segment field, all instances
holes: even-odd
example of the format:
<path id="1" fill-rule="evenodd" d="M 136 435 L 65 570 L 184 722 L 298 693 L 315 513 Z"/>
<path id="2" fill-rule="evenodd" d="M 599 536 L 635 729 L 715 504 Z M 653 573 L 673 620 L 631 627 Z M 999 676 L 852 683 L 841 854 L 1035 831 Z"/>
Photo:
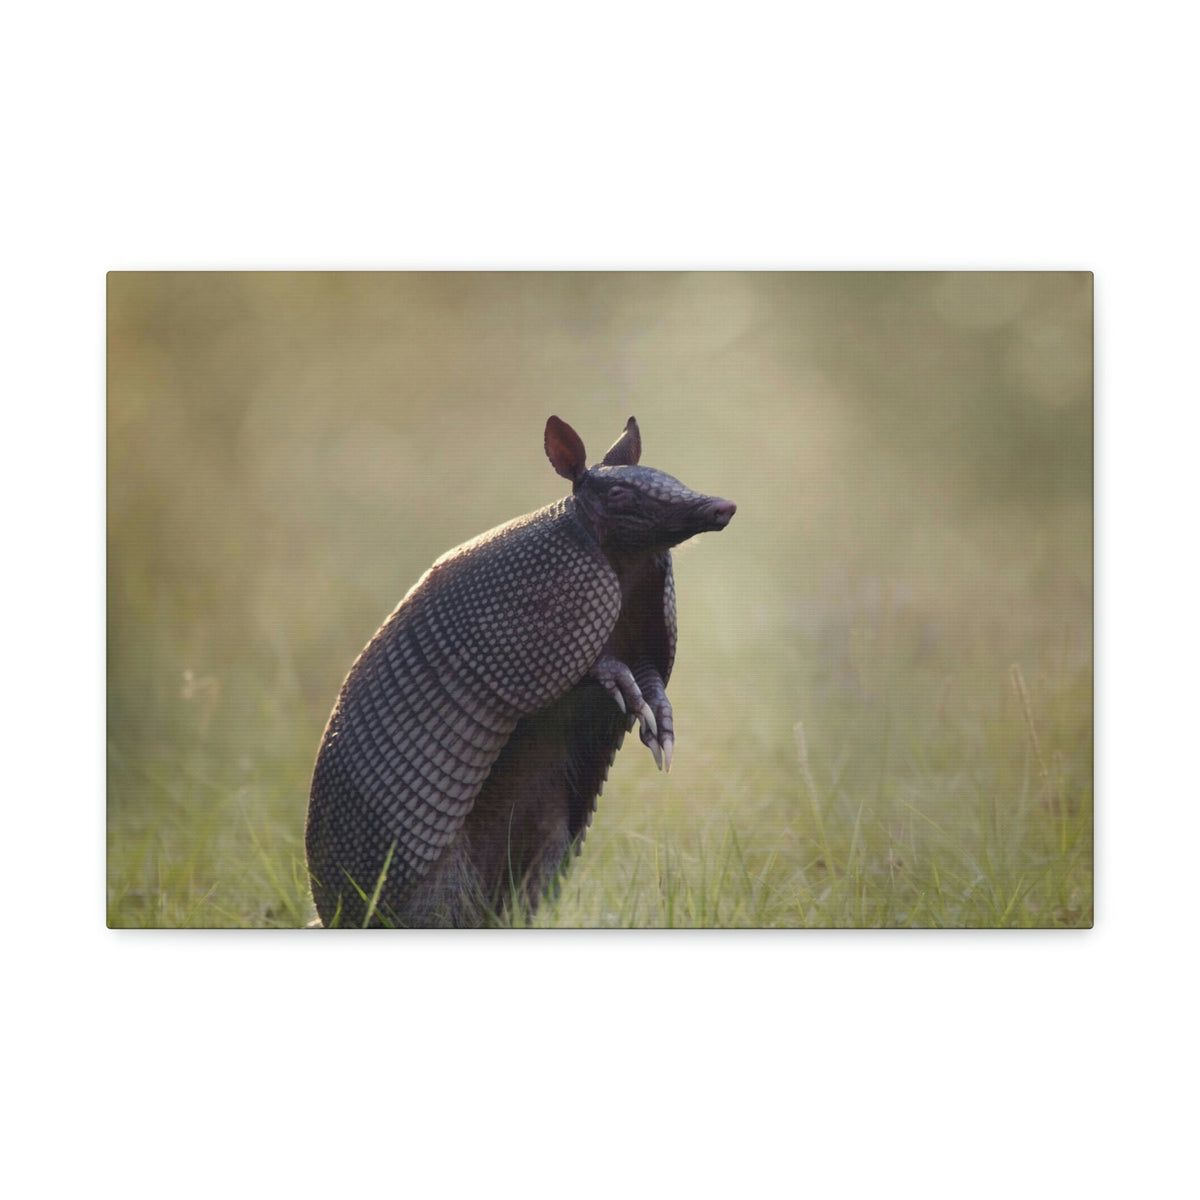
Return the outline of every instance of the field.
<path id="1" fill-rule="evenodd" d="M 675 766 L 664 776 L 634 736 L 625 742 L 580 855 L 535 927 L 1090 927 L 1093 919 L 1092 289 L 1089 275 L 157 275 L 115 274 L 109 278 L 108 515 L 108 923 L 115 927 L 303 927 L 314 915 L 305 877 L 303 826 L 311 766 L 327 714 L 354 656 L 414 580 L 445 549 L 564 492 L 542 452 L 542 427 L 551 412 L 575 425 L 595 459 L 636 413 L 649 464 L 739 504 L 733 524 L 676 552 L 680 646 L 670 690 L 678 727 Z"/>

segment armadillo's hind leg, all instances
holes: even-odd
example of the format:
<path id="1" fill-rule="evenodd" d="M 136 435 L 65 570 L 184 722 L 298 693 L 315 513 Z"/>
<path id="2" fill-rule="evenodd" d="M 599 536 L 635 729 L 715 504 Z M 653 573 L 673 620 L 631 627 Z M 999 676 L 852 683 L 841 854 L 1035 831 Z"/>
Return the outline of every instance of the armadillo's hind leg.
<path id="1" fill-rule="evenodd" d="M 647 739 L 647 732 L 654 740 L 652 748 L 658 761 L 659 753 L 657 749 L 657 723 L 655 712 L 647 702 L 633 673 L 628 666 L 610 654 L 604 654 L 596 661 L 589 675 L 603 685 L 628 719 L 628 728 L 632 728 L 634 719 L 640 720 L 642 728 L 641 739 L 651 746 L 651 741 Z"/>
<path id="2" fill-rule="evenodd" d="M 674 736 L 672 706 L 666 694 L 664 682 L 656 667 L 646 664 L 637 669 L 635 678 L 644 699 L 656 715 L 655 728 L 648 731 L 644 722 L 640 735 L 642 740 L 651 751 L 659 768 L 669 772 L 673 756 Z"/>

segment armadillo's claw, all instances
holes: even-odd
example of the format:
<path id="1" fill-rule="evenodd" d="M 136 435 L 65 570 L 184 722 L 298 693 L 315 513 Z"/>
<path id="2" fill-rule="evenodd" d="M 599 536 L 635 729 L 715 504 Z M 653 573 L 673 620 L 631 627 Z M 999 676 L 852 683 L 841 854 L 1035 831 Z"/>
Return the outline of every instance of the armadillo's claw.
<path id="1" fill-rule="evenodd" d="M 664 732 L 660 740 L 662 750 L 663 768 L 668 774 L 670 771 L 673 755 L 674 738 L 669 732 Z"/>
<path id="2" fill-rule="evenodd" d="M 617 705 L 621 713 L 629 717 L 627 728 L 632 729 L 635 714 L 645 722 L 644 713 L 648 711 L 645 700 L 629 667 L 610 655 L 603 655 L 593 666 L 590 675 L 602 685 Z"/>
<path id="3" fill-rule="evenodd" d="M 657 722 L 654 714 L 651 708 L 642 700 L 637 709 L 639 717 L 642 723 L 644 741 L 647 730 L 651 736 L 657 738 L 658 728 Z"/>
<path id="4" fill-rule="evenodd" d="M 640 738 L 651 752 L 660 771 L 669 768 L 669 758 L 665 756 L 665 744 L 663 740 L 663 735 L 659 733 L 657 728 L 652 729 L 648 723 L 643 723 L 640 733 Z"/>

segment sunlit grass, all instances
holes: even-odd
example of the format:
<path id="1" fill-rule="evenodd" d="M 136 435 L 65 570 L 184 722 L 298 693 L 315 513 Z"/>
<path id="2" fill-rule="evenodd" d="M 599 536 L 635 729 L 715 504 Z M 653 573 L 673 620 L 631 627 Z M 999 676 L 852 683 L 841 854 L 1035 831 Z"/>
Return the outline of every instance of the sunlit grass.
<path id="1" fill-rule="evenodd" d="M 1005 722 L 1009 743 L 992 747 L 1006 752 L 1003 772 L 987 761 L 934 771 L 911 760 L 865 792 L 854 792 L 832 778 L 823 786 L 815 781 L 799 748 L 790 769 L 769 767 L 738 778 L 737 790 L 721 789 L 705 811 L 654 811 L 656 780 L 637 789 L 640 800 L 602 805 L 596 829 L 559 894 L 533 920 L 538 926 L 633 927 L 1035 927 L 1090 926 L 1092 919 L 1092 803 L 1089 762 L 1074 761 L 1046 745 L 1057 766 L 1043 776 L 1015 703 Z"/>
<path id="2" fill-rule="evenodd" d="M 984 688 L 958 710 L 936 696 L 931 710 L 893 712 L 882 719 L 795 720 L 784 744 L 766 753 L 746 754 L 740 734 L 782 698 L 764 690 L 736 722 L 723 722 L 718 694 L 698 680 L 675 702 L 691 728 L 709 728 L 708 746 L 684 740 L 671 776 L 660 775 L 635 739 L 627 740 L 581 853 L 529 924 L 536 928 L 855 927 L 1087 927 L 1092 921 L 1091 669 L 1081 666 L 1059 678 L 1041 676 L 1032 691 L 1018 665 L 997 672 L 991 698 Z M 302 841 L 305 777 L 266 774 L 198 732 L 179 758 L 131 760 L 112 746 L 109 921 L 118 926 L 304 926 L 314 915 L 306 883 Z M 309 748 L 297 740 L 292 755 L 274 755 L 305 763 Z M 764 660 L 761 684 L 772 678 Z M 756 664 L 741 664 L 753 680 Z"/>

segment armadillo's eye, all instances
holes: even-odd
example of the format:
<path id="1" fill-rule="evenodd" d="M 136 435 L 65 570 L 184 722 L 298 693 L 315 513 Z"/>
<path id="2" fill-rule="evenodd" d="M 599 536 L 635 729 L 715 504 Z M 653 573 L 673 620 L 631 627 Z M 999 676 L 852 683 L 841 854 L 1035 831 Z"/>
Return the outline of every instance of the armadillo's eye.
<path id="1" fill-rule="evenodd" d="M 618 484 L 608 488 L 606 499 L 610 507 L 618 509 L 626 509 L 632 507 L 634 503 L 634 496 L 631 490 Z"/>

